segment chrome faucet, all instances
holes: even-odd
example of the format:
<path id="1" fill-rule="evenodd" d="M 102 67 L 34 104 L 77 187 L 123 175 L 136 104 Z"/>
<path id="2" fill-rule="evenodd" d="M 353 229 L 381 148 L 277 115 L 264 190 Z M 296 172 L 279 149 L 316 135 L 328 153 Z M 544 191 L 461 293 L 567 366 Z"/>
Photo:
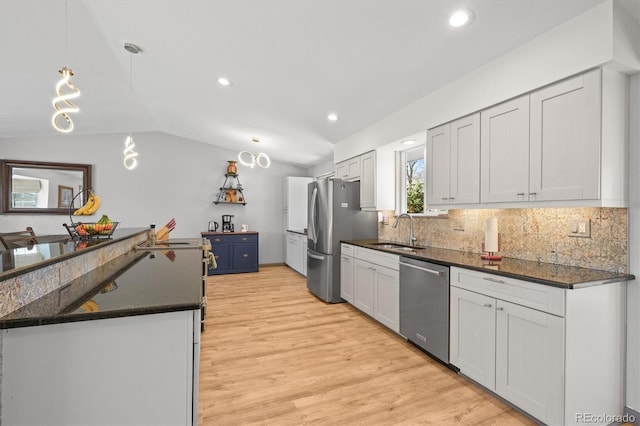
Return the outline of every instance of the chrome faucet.
<path id="1" fill-rule="evenodd" d="M 393 228 L 397 228 L 398 223 L 400 218 L 404 216 L 409 218 L 410 222 L 410 245 L 411 247 L 415 247 L 415 242 L 416 244 L 417 239 L 414 234 L 414 232 L 413 217 L 407 213 L 403 213 L 398 216 L 392 226 Z"/>

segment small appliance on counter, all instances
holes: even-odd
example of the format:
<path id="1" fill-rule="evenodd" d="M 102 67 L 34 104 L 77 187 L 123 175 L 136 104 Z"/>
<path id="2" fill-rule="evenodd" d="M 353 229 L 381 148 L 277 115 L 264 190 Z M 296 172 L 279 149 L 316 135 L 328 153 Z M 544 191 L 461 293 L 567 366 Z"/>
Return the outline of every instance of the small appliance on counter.
<path id="1" fill-rule="evenodd" d="M 234 232 L 234 225 L 231 221 L 234 216 L 235 215 L 222 215 L 222 232 Z"/>
<path id="2" fill-rule="evenodd" d="M 215 232 L 218 230 L 219 226 L 219 224 L 218 223 L 214 221 L 210 221 L 208 225 L 208 231 L 211 232 Z"/>

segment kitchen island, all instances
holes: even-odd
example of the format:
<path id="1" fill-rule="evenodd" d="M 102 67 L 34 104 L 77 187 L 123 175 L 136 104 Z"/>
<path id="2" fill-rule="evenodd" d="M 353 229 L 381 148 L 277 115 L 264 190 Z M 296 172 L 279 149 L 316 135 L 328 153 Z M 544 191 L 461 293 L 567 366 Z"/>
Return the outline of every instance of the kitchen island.
<path id="1" fill-rule="evenodd" d="M 1 401 L 0 424 L 130 425 L 149 424 L 196 424 L 200 332 L 204 301 L 203 294 L 205 267 L 202 245 L 193 250 L 165 250 L 129 249 L 40 297 L 0 317 L 0 347 L 2 351 Z M 111 255 L 92 246 L 118 251 L 118 241 L 110 241 L 83 248 L 89 257 L 108 259 Z M 74 257 L 82 265 L 90 261 L 70 250 L 45 261 L 44 269 L 54 267 L 60 262 Z M 35 282 L 41 269 L 33 265 L 12 269 L 14 277 L 0 281 L 5 286 L 13 280 L 33 273 Z M 119 242 L 140 244 L 140 234 L 137 230 Z"/>

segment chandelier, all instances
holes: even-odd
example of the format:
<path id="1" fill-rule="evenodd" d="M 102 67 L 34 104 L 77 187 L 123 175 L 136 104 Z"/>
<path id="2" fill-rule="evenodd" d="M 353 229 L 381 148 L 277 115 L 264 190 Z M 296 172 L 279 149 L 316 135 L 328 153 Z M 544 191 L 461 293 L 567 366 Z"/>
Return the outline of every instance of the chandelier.
<path id="1" fill-rule="evenodd" d="M 238 159 L 240 163 L 246 166 L 253 168 L 257 165 L 263 168 L 268 168 L 270 165 L 270 159 L 267 154 L 263 153 L 254 154 L 248 151 L 241 151 L 238 155 Z M 251 140 L 256 143 L 260 142 L 259 138 L 255 137 Z"/>
<path id="2" fill-rule="evenodd" d="M 131 170 L 135 169 L 138 163 L 137 158 L 138 154 L 135 150 L 135 145 L 132 131 L 127 137 L 125 141 L 125 148 L 123 152 L 124 156 L 123 162 L 126 169 Z M 133 101 L 133 55 L 142 51 L 140 47 L 132 43 L 125 42 L 124 49 L 130 53 L 130 95 Z"/>
<path id="3" fill-rule="evenodd" d="M 56 97 L 53 99 L 52 104 L 55 110 L 51 120 L 54 129 L 62 133 L 70 133 L 74 128 L 74 124 L 69 114 L 78 113 L 79 109 L 72 101 L 80 96 L 80 90 L 69 80 L 74 74 L 71 68 L 65 66 L 58 71 L 63 77 L 56 83 Z M 67 62 L 68 26 L 68 5 L 65 0 L 65 62 Z"/>

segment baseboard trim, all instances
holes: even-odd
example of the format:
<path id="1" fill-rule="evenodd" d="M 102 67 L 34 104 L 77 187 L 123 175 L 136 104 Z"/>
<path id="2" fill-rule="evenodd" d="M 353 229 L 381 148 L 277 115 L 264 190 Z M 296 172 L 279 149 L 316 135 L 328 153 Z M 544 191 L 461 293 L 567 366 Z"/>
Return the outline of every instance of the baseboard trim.
<path id="1" fill-rule="evenodd" d="M 264 264 L 259 264 L 259 266 L 260 268 L 265 267 L 284 266 L 286 266 L 286 264 L 284 263 L 266 263 Z"/>
<path id="2" fill-rule="evenodd" d="M 637 426 L 640 426 L 640 412 L 637 411 L 625 406 L 624 409 L 624 419 L 622 419 L 628 423 L 631 423 Z"/>

